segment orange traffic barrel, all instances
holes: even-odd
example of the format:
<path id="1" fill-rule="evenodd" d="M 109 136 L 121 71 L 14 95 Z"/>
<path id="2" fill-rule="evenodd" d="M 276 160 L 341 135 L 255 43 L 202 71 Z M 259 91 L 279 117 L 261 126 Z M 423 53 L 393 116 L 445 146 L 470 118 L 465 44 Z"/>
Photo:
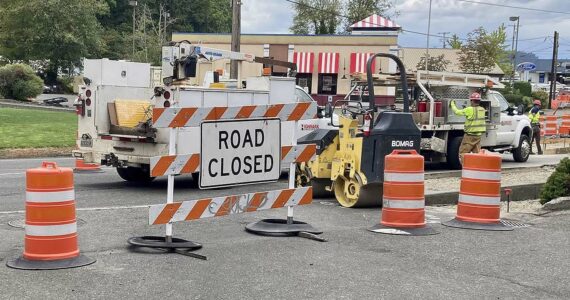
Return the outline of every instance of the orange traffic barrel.
<path id="1" fill-rule="evenodd" d="M 540 135 L 541 137 L 545 136 L 545 126 L 546 118 L 543 116 L 539 116 L 540 130 Z"/>
<path id="2" fill-rule="evenodd" d="M 409 235 L 426 235 L 438 233 L 430 227 L 426 225 L 425 217 L 424 176 L 424 158 L 414 150 L 395 150 L 390 154 L 385 157 L 385 163 L 383 188 L 381 220 L 379 224 L 369 229 L 371 231 L 381 233 Z"/>
<path id="3" fill-rule="evenodd" d="M 60 168 L 53 162 L 43 162 L 41 168 L 28 169 L 26 173 L 25 232 L 25 245 L 22 257 L 7 263 L 9 267 L 21 269 L 58 269 L 76 267 L 87 265 L 96 261 L 80 254 L 78 246 L 73 171 L 69 168 Z"/>
<path id="4" fill-rule="evenodd" d="M 446 226 L 473 229 L 490 230 L 512 230 L 512 227 L 504 226 L 500 219 L 501 181 L 501 156 L 483 150 L 479 153 L 471 153 L 465 154 L 464 158 L 456 216 L 453 220 L 441 224 Z"/>
<path id="5" fill-rule="evenodd" d="M 85 163 L 83 158 L 76 158 L 74 172 L 77 173 L 98 173 L 103 172 L 99 164 L 91 163 Z"/>
<path id="6" fill-rule="evenodd" d="M 545 128 L 544 135 L 547 136 L 554 136 L 558 134 L 558 121 L 556 116 L 546 116 L 545 124 Z"/>
<path id="7" fill-rule="evenodd" d="M 570 136 L 570 115 L 565 115 L 561 116 L 561 123 L 559 128 L 559 132 L 561 136 Z"/>

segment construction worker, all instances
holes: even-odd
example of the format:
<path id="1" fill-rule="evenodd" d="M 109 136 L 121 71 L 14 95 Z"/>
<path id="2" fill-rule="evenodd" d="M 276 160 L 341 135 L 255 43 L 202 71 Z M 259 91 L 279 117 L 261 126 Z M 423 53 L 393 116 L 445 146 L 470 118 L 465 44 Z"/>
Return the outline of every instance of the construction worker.
<path id="1" fill-rule="evenodd" d="M 535 140 L 536 140 L 536 144 L 539 156 L 543 154 L 540 143 L 540 114 L 541 104 L 540 100 L 535 100 L 534 99 L 533 106 L 529 112 L 528 116 L 530 120 L 532 128 L 532 139 L 530 144 L 531 148 L 531 153 L 529 154 L 534 154 L 532 151 L 532 145 Z"/>
<path id="2" fill-rule="evenodd" d="M 484 108 L 480 106 L 481 96 L 479 93 L 473 92 L 469 98 L 472 106 L 462 109 L 458 109 L 456 106 L 455 101 L 450 101 L 450 105 L 453 111 L 457 115 L 464 115 L 466 119 L 464 126 L 464 135 L 459 150 L 461 163 L 463 160 L 463 155 L 470 152 L 477 153 L 481 150 L 481 136 L 486 130 L 485 114 L 486 112 Z"/>

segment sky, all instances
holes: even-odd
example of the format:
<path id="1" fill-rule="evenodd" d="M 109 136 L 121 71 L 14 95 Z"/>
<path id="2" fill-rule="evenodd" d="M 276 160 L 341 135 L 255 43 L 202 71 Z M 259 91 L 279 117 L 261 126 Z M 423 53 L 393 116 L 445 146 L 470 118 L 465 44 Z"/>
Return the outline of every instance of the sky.
<path id="1" fill-rule="evenodd" d="M 510 50 L 512 35 L 514 22 L 509 21 L 509 16 L 520 16 L 520 23 L 518 51 L 534 52 L 540 58 L 552 58 L 553 32 L 558 30 L 560 37 L 559 58 L 570 58 L 570 4 L 570 0 L 472 0 L 472 2 L 481 2 L 501 4 L 546 10 L 568 12 L 569 14 L 558 14 L 476 4 L 454 0 L 432 0 L 431 28 L 430 33 L 435 36 L 445 32 L 458 34 L 462 39 L 466 37 L 467 33 L 480 26 L 489 31 L 494 30 L 503 23 L 507 26 L 508 45 Z M 284 0 L 242 0 L 242 33 L 289 33 L 294 13 L 291 3 Z M 397 23 L 405 30 L 427 33 L 430 0 L 392 0 L 395 5 L 395 11 L 399 14 L 391 19 Z M 427 40 L 425 35 L 402 32 L 399 36 L 399 45 L 403 47 L 426 47 Z M 442 47 L 442 38 L 431 36 L 430 41 L 430 47 Z"/>

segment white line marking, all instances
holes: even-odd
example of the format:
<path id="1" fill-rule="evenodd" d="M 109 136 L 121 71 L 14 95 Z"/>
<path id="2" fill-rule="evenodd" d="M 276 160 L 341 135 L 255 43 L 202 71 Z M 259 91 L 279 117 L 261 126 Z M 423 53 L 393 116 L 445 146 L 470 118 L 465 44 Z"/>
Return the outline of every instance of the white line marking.
<path id="1" fill-rule="evenodd" d="M 91 211 L 106 210 L 127 209 L 142 208 L 146 208 L 148 209 L 150 205 L 135 205 L 131 206 L 113 206 L 99 207 L 83 208 L 79 208 L 75 210 L 77 211 Z M 14 214 L 21 213 L 25 213 L 25 211 L 23 210 L 18 210 L 14 211 L 0 211 L 0 215 Z"/>
<path id="2" fill-rule="evenodd" d="M 26 173 L 24 172 L 20 172 L 16 173 L 4 173 L 0 174 L 0 176 L 11 175 L 23 175 Z"/>

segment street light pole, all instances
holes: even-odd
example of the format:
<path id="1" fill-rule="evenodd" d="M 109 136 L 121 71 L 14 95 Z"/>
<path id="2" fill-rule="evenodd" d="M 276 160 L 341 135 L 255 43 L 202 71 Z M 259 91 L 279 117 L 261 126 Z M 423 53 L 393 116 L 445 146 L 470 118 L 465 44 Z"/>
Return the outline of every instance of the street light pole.
<path id="1" fill-rule="evenodd" d="M 432 4 L 432 0 L 430 0 L 429 4 L 428 23 L 427 33 L 426 44 L 426 50 L 425 69 L 428 75 L 429 73 L 428 65 L 429 59 L 430 36 L 431 24 L 431 18 Z M 405 91 L 403 92 L 408 92 L 406 91 Z"/>
<path id="2" fill-rule="evenodd" d="M 517 26 L 513 25 L 513 41 L 511 47 L 513 53 L 512 57 L 513 71 L 512 73 L 510 82 L 512 88 L 515 73 L 516 71 L 516 57 L 518 49 L 518 41 L 519 23 L 520 19 L 519 16 L 513 16 L 508 19 L 511 21 L 517 21 L 516 25 Z M 514 52 L 513 50 L 514 47 Z"/>

